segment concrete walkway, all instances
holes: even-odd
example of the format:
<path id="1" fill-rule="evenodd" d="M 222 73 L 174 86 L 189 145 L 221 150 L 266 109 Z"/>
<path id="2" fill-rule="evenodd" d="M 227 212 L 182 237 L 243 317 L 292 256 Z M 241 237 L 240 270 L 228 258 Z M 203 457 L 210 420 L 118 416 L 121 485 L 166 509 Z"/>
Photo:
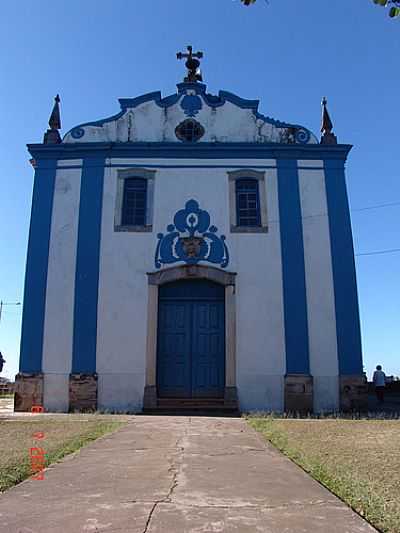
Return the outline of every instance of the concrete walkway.
<path id="1" fill-rule="evenodd" d="M 138 416 L 122 429 L 112 435 L 106 436 L 46 470 L 44 481 L 28 480 L 0 496 L 0 533 L 77 533 L 81 532 L 180 533 L 236 532 L 241 533 L 269 532 L 358 533 L 376 531 L 340 501 L 269 445 L 241 419 Z"/>
<path id="2" fill-rule="evenodd" d="M 9 397 L 0 397 L 0 419 L 5 417 L 10 416 L 13 414 L 14 404 L 13 398 Z"/>

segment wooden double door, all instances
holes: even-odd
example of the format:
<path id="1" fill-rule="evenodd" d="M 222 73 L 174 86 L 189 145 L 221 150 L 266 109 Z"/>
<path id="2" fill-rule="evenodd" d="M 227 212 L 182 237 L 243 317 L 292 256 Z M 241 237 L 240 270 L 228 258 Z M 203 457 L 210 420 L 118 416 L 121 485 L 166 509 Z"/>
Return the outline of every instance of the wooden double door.
<path id="1" fill-rule="evenodd" d="M 225 287 L 207 280 L 183 280 L 164 285 L 159 288 L 157 356 L 157 388 L 159 398 L 220 398 L 224 396 L 225 378 Z"/>

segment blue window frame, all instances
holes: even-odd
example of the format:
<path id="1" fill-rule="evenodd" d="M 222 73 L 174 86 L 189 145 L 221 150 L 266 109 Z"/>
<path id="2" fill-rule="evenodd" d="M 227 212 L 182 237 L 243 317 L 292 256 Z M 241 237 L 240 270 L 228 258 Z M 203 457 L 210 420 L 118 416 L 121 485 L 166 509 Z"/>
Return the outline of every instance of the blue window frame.
<path id="1" fill-rule="evenodd" d="M 261 226 L 261 222 L 260 205 L 258 180 L 254 179 L 245 178 L 236 180 L 236 208 L 237 226 L 246 227 L 257 227 Z"/>
<path id="2" fill-rule="evenodd" d="M 124 184 L 121 224 L 124 226 L 146 226 L 147 195 L 147 180 L 142 178 L 128 178 L 124 180 Z"/>

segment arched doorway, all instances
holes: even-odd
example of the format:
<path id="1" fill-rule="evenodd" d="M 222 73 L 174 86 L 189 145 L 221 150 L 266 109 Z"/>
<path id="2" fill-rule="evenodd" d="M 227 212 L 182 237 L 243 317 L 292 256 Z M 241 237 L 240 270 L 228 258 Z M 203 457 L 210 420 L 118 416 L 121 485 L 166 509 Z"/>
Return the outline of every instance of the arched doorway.
<path id="1" fill-rule="evenodd" d="M 173 395 L 180 394 L 176 401 L 182 405 L 189 402 L 215 397 L 217 404 L 229 409 L 237 409 L 238 405 L 236 383 L 236 298 L 235 294 L 236 274 L 214 267 L 202 265 L 181 265 L 148 273 L 147 334 L 143 407 L 145 411 L 152 412 L 161 408 L 163 402 L 170 402 Z M 209 305 L 198 305 L 196 297 L 200 292 L 207 301 L 221 302 L 216 306 L 222 308 L 224 319 L 223 348 L 216 350 L 218 363 L 212 363 L 212 350 L 203 360 L 207 362 L 202 366 L 202 357 L 195 354 L 195 365 L 201 371 L 193 373 L 193 354 L 190 353 L 191 370 L 182 365 L 182 371 L 185 377 L 180 379 L 187 385 L 177 386 L 173 392 L 168 384 L 173 382 L 168 375 L 166 381 L 158 375 L 165 362 L 160 359 L 160 366 L 158 363 L 159 346 L 162 341 L 159 337 L 159 323 L 164 324 L 170 314 L 163 310 L 164 318 L 159 318 L 160 306 L 181 296 L 181 301 L 192 302 L 194 297 L 195 303 L 188 304 L 175 311 L 176 319 L 169 318 L 179 326 L 176 331 L 172 332 L 171 343 L 179 341 L 174 337 L 187 327 L 188 315 L 197 317 L 203 313 L 203 319 L 195 321 L 197 330 L 191 331 L 189 338 L 183 337 L 179 342 L 189 347 L 203 342 L 204 344 L 216 342 L 220 348 L 220 319 L 208 316 L 218 311 L 203 310 Z M 222 399 L 220 381 L 221 373 L 217 373 L 218 379 L 203 374 L 215 372 L 214 368 L 222 368 L 222 375 L 224 379 Z M 195 380 L 212 383 L 214 378 L 216 385 L 210 387 L 202 386 Z M 210 322 L 215 323 L 217 332 L 214 339 Z M 224 361 L 220 359 L 222 350 L 224 350 Z M 172 365 L 178 366 L 179 357 Z M 192 285 L 190 283 L 200 281 L 200 284 Z M 196 310 L 192 307 L 188 313 L 187 309 L 191 304 Z M 190 390 L 188 385 L 190 376 L 191 381 Z M 166 329 L 170 329 L 170 324 L 166 324 Z M 223 305 L 220 299 L 223 294 Z M 193 389 L 197 396 L 193 397 Z M 159 387 L 161 393 L 164 397 L 159 395 Z M 202 337 L 203 331 L 208 330 Z M 194 397 L 199 399 L 187 400 Z"/>
<path id="2" fill-rule="evenodd" d="M 185 279 L 165 284 L 159 288 L 158 301 L 157 360 L 157 392 L 159 398 L 223 398 L 225 387 L 225 286 L 206 279 Z"/>

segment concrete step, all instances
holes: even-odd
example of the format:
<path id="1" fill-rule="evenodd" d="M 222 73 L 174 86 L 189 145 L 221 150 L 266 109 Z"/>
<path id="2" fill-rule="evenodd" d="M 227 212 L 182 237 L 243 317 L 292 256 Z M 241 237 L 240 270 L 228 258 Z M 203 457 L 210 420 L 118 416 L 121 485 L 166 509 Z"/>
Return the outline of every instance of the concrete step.
<path id="1" fill-rule="evenodd" d="M 159 406 L 168 406 L 172 405 L 187 406 L 219 406 L 224 405 L 224 398 L 158 398 L 157 402 Z"/>
<path id="2" fill-rule="evenodd" d="M 211 415 L 220 416 L 238 416 L 239 414 L 238 407 L 231 404 L 225 406 L 223 398 L 159 398 L 157 401 L 157 407 L 149 409 L 144 409 L 144 413 L 149 414 L 182 415 L 186 415 L 207 416 Z"/>
<path id="3" fill-rule="evenodd" d="M 229 411 L 229 410 L 221 411 L 223 410 L 180 410 L 158 409 L 144 409 L 142 413 L 143 415 L 147 415 L 177 417 L 211 417 L 236 418 L 240 417 L 240 413 L 236 410 Z"/>

